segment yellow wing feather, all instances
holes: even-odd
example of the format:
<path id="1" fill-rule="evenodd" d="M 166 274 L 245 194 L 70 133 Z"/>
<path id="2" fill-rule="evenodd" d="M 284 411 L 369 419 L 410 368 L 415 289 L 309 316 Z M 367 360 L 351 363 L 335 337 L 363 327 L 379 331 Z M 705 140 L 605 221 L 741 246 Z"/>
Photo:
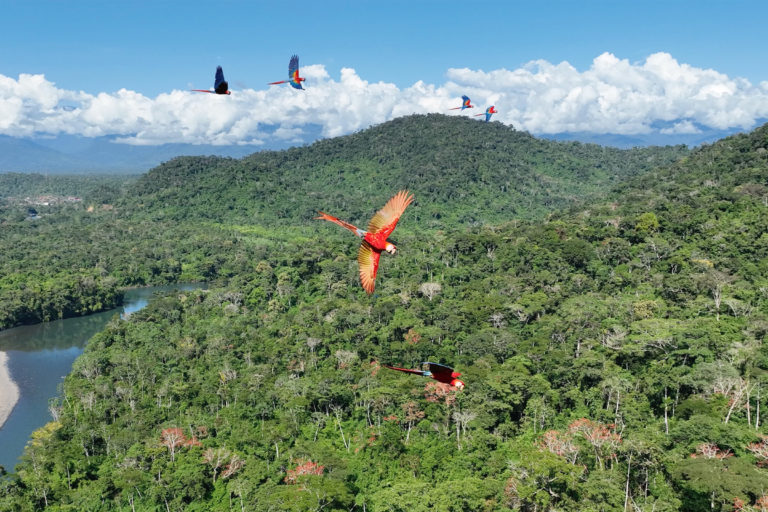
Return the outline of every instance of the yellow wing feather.
<path id="1" fill-rule="evenodd" d="M 413 201 L 414 197 L 406 190 L 401 190 L 386 203 L 384 207 L 375 214 L 369 222 L 368 231 L 375 234 L 385 229 L 389 228 L 389 232 L 393 231 L 395 225 L 409 204 Z"/>
<path id="2" fill-rule="evenodd" d="M 359 249 L 358 256 L 359 272 L 361 284 L 365 291 L 369 294 L 373 293 L 375 285 L 375 280 L 378 268 L 380 256 L 380 252 L 373 249 L 368 242 L 364 240 L 361 244 Z"/>

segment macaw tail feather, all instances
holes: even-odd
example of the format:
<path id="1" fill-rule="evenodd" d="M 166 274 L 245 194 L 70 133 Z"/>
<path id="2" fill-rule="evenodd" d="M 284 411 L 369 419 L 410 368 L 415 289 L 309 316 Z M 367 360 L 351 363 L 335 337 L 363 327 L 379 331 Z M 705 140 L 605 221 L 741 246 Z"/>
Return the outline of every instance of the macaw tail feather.
<path id="1" fill-rule="evenodd" d="M 381 365 L 386 368 L 407 373 L 410 373 L 422 376 L 424 376 L 426 372 L 422 371 L 423 370 L 408 369 L 402 368 L 386 365 Z"/>
<path id="2" fill-rule="evenodd" d="M 272 85 L 283 84 L 289 81 L 284 80 L 282 81 L 272 82 L 268 83 L 268 85 Z"/>
<path id="3" fill-rule="evenodd" d="M 326 220 L 337 224 L 351 231 L 360 237 L 364 236 L 365 232 L 364 231 L 349 223 L 327 214 L 323 212 L 318 212 L 320 215 L 314 219 L 318 220 Z"/>

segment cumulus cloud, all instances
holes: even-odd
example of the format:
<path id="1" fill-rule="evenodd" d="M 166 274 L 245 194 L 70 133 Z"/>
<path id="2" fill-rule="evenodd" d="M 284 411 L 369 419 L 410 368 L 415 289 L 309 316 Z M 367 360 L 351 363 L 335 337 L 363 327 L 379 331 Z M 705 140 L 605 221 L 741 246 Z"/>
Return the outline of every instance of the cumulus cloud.
<path id="1" fill-rule="evenodd" d="M 308 90 L 299 92 L 287 86 L 233 91 L 230 97 L 175 90 L 152 98 L 125 89 L 96 95 L 60 89 L 42 75 L 22 74 L 16 79 L 0 75 L 0 134 L 17 136 L 53 135 L 61 133 L 94 136 L 112 135 L 120 142 L 143 145 L 176 142 L 199 144 L 259 144 L 270 140 L 301 141 L 307 125 L 319 126 L 323 136 L 338 136 L 410 113 L 440 112 L 455 115 L 468 115 L 448 108 L 459 106 L 462 93 L 471 97 L 479 112 L 493 103 L 500 112 L 494 119 L 537 134 L 580 132 L 623 134 L 693 134 L 705 129 L 748 129 L 768 116 L 768 81 L 753 86 L 748 80 L 680 63 L 667 53 L 652 54 L 643 62 L 633 63 L 607 52 L 595 58 L 589 69 L 581 72 L 566 62 L 555 64 L 540 59 L 513 70 L 448 69 L 445 84 L 430 84 L 419 81 L 404 89 L 387 82 L 368 82 L 351 68 L 343 68 L 337 78 L 331 77 L 322 64 L 302 67 Z"/>

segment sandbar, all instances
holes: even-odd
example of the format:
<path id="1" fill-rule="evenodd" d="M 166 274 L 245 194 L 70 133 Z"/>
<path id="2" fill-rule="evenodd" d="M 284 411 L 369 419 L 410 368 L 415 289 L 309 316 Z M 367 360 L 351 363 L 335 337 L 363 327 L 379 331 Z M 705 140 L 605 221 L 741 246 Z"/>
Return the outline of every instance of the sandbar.
<path id="1" fill-rule="evenodd" d="M 14 408 L 19 398 L 19 391 L 18 387 L 11 377 L 7 362 L 9 356 L 4 352 L 0 351 L 0 429 L 2 427 Z"/>

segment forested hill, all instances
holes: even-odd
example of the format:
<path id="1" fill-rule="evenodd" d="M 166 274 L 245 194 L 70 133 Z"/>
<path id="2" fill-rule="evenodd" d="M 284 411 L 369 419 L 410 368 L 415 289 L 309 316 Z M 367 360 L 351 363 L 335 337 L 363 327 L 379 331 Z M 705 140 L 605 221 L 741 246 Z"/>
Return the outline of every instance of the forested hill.
<path id="1" fill-rule="evenodd" d="M 205 209 L 187 222 L 134 221 L 133 236 L 152 229 L 165 252 L 169 240 L 187 240 L 186 251 L 172 252 L 190 273 L 214 256 L 223 287 L 164 297 L 126 320 L 117 320 L 91 341 L 63 385 L 64 396 L 50 406 L 57 419 L 35 433 L 14 476 L 0 482 L 0 510 L 87 510 L 462 511 L 764 511 L 768 506 L 768 153 L 768 127 L 695 150 L 677 163 L 624 183 L 607 196 L 539 220 L 465 226 L 417 232 L 421 222 L 409 210 L 398 228 L 398 255 L 382 255 L 376 294 L 367 297 L 357 282 L 354 239 L 332 225 L 319 234 L 264 227 L 201 222 Z M 445 362 L 460 371 L 467 388 L 458 393 L 427 379 L 389 371 L 380 365 L 418 366 L 421 361 Z M 216 204 L 206 191 L 214 182 L 205 176 L 243 162 L 217 160 L 194 186 L 191 174 L 171 187 L 204 205 Z M 137 267 L 152 251 L 130 253 Z M 338 202 L 354 187 L 337 185 Z M 388 188 L 375 192 L 383 200 Z"/>
<path id="2" fill-rule="evenodd" d="M 574 142 L 557 142 L 537 138 L 499 123 L 484 123 L 465 117 L 430 114 L 399 118 L 352 135 L 319 141 L 311 146 L 275 152 L 261 152 L 240 160 L 211 157 L 182 157 L 170 161 L 148 172 L 133 189 L 126 203 L 173 218 L 203 217 L 261 223 L 306 222 L 321 208 L 353 220 L 368 219 L 376 205 L 383 204 L 396 189 L 408 188 L 416 194 L 417 206 L 412 213 L 423 228 L 435 226 L 443 228 L 458 224 L 485 224 L 520 218 L 540 218 L 546 213 L 601 194 L 625 178 L 671 162 L 689 153 L 683 145 L 622 150 Z"/>

